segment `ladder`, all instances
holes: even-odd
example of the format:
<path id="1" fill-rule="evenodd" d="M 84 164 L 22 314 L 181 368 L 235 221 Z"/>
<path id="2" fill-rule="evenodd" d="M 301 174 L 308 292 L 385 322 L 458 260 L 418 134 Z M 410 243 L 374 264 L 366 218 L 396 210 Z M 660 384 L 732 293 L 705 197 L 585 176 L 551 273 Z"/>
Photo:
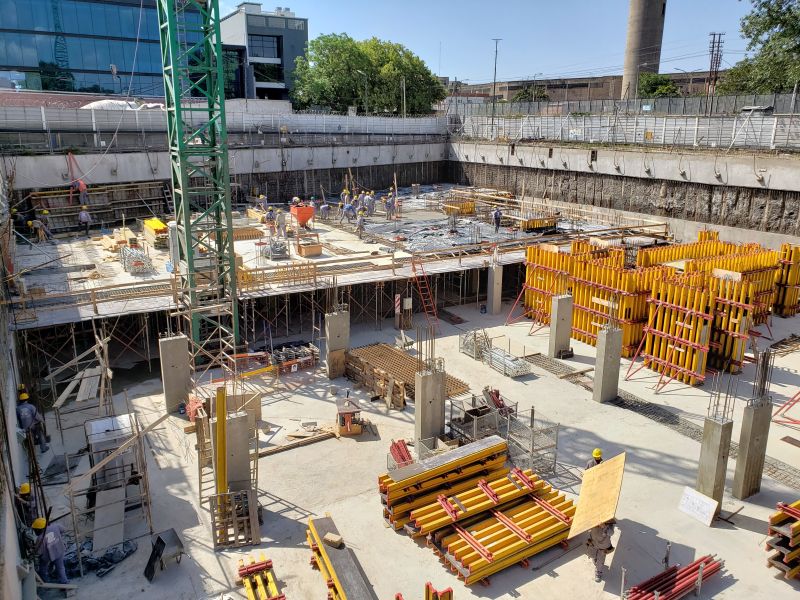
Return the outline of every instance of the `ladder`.
<path id="1" fill-rule="evenodd" d="M 428 323 L 434 330 L 438 330 L 438 317 L 435 302 L 432 296 L 427 276 L 422 263 L 418 258 L 414 257 L 411 262 L 411 267 L 413 276 Z"/>
<path id="2" fill-rule="evenodd" d="M 175 215 L 174 199 L 173 199 L 171 186 L 169 184 L 165 184 L 163 189 L 166 209 L 166 214 L 171 215 Z"/>

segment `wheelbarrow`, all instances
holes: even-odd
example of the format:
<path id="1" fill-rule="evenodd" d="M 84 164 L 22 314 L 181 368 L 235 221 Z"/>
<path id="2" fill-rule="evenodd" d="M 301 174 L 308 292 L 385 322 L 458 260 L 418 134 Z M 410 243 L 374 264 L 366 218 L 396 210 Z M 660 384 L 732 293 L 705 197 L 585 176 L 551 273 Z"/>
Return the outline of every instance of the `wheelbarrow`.
<path id="1" fill-rule="evenodd" d="M 165 569 L 165 561 L 174 558 L 177 565 L 180 563 L 184 551 L 184 547 L 182 542 L 173 528 L 151 535 L 152 550 L 145 569 L 144 574 L 148 581 L 152 582 L 156 571 L 155 567 L 157 562 L 160 566 L 160 571 Z"/>

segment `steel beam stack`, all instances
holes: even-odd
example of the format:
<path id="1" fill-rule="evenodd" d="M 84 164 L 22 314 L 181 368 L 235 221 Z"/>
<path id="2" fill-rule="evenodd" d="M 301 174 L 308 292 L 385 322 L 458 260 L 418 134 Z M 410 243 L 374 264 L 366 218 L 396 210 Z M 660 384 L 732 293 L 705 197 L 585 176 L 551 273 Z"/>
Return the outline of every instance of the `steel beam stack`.
<path id="1" fill-rule="evenodd" d="M 776 568 L 783 572 L 785 579 L 800 578 L 800 499 L 790 505 L 778 502 L 777 511 L 769 517 L 769 537 L 766 543 L 766 549 L 773 553 L 768 557 L 767 566 Z"/>
<path id="2" fill-rule="evenodd" d="M 784 317 L 794 316 L 800 312 L 800 245 L 792 245 L 787 243 L 781 246 L 778 272 L 776 278 L 777 295 L 773 309 L 775 314 Z"/>
<path id="3" fill-rule="evenodd" d="M 247 562 L 243 559 L 239 559 L 239 564 L 237 574 L 241 584 L 244 588 L 248 600 L 285 600 L 285 595 L 281 593 L 274 574 L 272 561 L 267 559 L 262 552 L 258 561 L 251 556 L 247 557 Z"/>
<path id="4" fill-rule="evenodd" d="M 684 597 L 693 592 L 699 593 L 703 582 L 712 576 L 720 572 L 724 565 L 723 561 L 717 559 L 711 555 L 706 555 L 683 567 L 677 566 L 670 567 L 661 573 L 631 588 L 625 596 L 627 600 L 676 600 Z"/>

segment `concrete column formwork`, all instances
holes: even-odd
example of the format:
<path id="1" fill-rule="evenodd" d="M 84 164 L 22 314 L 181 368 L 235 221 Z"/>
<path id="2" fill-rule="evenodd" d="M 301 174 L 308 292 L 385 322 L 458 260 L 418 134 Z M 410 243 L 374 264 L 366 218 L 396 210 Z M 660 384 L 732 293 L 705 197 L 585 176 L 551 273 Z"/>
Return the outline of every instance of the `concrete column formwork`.
<path id="1" fill-rule="evenodd" d="M 772 402 L 764 402 L 760 404 L 745 406 L 741 428 L 738 453 L 732 491 L 735 498 L 744 500 L 760 491 L 763 473 L 772 413 Z"/>
<path id="2" fill-rule="evenodd" d="M 443 371 L 424 371 L 415 373 L 415 447 L 419 457 L 421 448 L 420 441 L 440 436 L 444 433 L 445 421 L 446 375 Z"/>

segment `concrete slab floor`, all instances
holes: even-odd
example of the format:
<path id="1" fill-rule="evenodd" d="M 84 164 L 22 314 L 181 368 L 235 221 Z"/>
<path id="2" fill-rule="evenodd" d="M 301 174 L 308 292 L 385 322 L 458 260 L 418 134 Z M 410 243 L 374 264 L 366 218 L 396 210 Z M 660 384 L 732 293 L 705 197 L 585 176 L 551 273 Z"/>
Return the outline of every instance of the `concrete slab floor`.
<path id="1" fill-rule="evenodd" d="M 467 320 L 458 327 L 442 322 L 436 352 L 445 358 L 447 372 L 468 382 L 477 394 L 486 384 L 497 388 L 523 411 L 531 408 L 562 424 L 559 440 L 559 471 L 552 484 L 573 495 L 579 492 L 581 469 L 594 447 L 602 447 L 607 457 L 626 450 L 628 457 L 610 568 L 603 583 L 594 583 L 591 563 L 579 545 L 563 557 L 555 552 L 535 558 L 528 569 L 516 566 L 494 576 L 489 587 L 467 588 L 443 567 L 429 548 L 385 527 L 376 486 L 378 475 L 386 470 L 386 455 L 392 439 L 413 437 L 414 404 L 401 411 L 388 412 L 383 403 L 370 403 L 366 395 L 342 378 L 330 383 L 319 370 L 283 376 L 277 389 L 264 381 L 263 414 L 271 433 L 262 437 L 261 445 L 280 443 L 287 432 L 298 428 L 300 421 L 332 422 L 336 411 L 330 385 L 360 400 L 365 415 L 376 424 L 379 436 L 333 439 L 261 459 L 259 469 L 259 498 L 265 509 L 262 546 L 215 553 L 211 547 L 207 510 L 198 501 L 194 436 L 183 434 L 184 419 L 173 415 L 147 436 L 155 530 L 174 527 L 185 542 L 188 555 L 179 565 L 171 564 L 149 584 L 142 575 L 150 546 L 143 537 L 138 551 L 102 580 L 91 574 L 81 580 L 78 598 L 199 598 L 241 595 L 234 582 L 238 557 L 263 552 L 272 562 L 287 598 L 325 598 L 326 591 L 321 575 L 309 566 L 304 536 L 308 515 L 331 514 L 348 545 L 354 550 L 379 598 L 386 599 L 401 591 L 406 599 L 421 598 L 426 580 L 438 588 L 453 586 L 456 598 L 533 598 L 537 597 L 612 598 L 619 594 L 621 569 L 626 568 L 628 586 L 659 573 L 667 541 L 672 542 L 671 562 L 685 564 L 704 554 L 716 554 L 725 561 L 725 572 L 704 585 L 701 598 L 790 598 L 798 594 L 800 582 L 787 582 L 765 566 L 766 519 L 778 501 L 794 501 L 800 493 L 765 477 L 761 493 L 743 502 L 729 497 L 735 463 L 729 462 L 723 514 L 739 511 L 728 522 L 718 521 L 709 529 L 676 509 L 684 486 L 694 486 L 700 444 L 633 412 L 591 401 L 591 393 L 534 366 L 535 376 L 512 380 L 458 352 L 458 332 L 474 327 L 489 327 L 492 336 L 507 335 L 514 354 L 547 350 L 547 328 L 529 337 L 529 322 L 504 327 L 505 315 L 481 315 L 474 305 L 447 309 Z M 671 384 L 665 393 L 654 395 L 652 374 L 643 370 L 631 382 L 621 381 L 620 386 L 688 418 L 700 420 L 705 413 L 708 389 Z M 163 405 L 159 379 L 149 378 L 126 389 L 132 405 L 145 423 L 155 421 Z M 387 320 L 379 332 L 369 325 L 351 327 L 352 346 L 394 339 L 395 332 Z M 775 363 L 781 394 L 798 387 L 797 357 Z M 577 369 L 594 365 L 594 349 L 573 340 L 575 357 L 567 362 Z M 771 439 L 769 453 L 796 466 L 800 450 Z M 800 319 L 778 321 L 778 326 L 800 331 Z M 623 360 L 621 380 L 628 367 Z"/>

